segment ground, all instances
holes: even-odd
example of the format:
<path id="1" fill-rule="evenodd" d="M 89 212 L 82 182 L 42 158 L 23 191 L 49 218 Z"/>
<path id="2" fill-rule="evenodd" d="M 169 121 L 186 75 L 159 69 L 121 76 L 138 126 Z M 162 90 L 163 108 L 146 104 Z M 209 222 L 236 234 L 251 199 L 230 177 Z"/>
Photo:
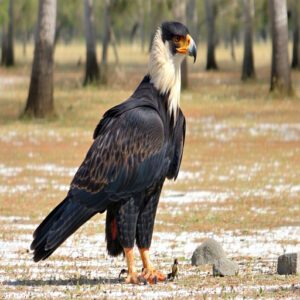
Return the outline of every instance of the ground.
<path id="1" fill-rule="evenodd" d="M 115 66 L 112 53 L 109 86 L 82 88 L 84 70 L 84 44 L 57 45 L 56 52 L 55 81 L 55 102 L 57 117 L 47 121 L 19 120 L 19 115 L 24 107 L 28 89 L 32 48 L 28 49 L 26 58 L 21 52 L 21 46 L 16 48 L 17 67 L 0 71 L 0 299 L 71 299 L 75 298 L 90 299 L 186 299 L 231 298 L 284 298 L 295 299 L 300 297 L 300 276 L 276 276 L 277 257 L 285 252 L 300 251 L 300 100 L 300 71 L 292 73 L 295 94 L 291 99 L 269 94 L 270 45 L 256 45 L 255 50 L 257 80 L 245 83 L 240 82 L 241 48 L 237 48 L 237 62 L 230 61 L 229 50 L 220 48 L 217 53 L 220 68 L 219 72 L 204 72 L 204 44 L 199 47 L 199 60 L 195 65 L 189 64 L 190 88 L 182 93 L 181 106 L 187 118 L 187 131 L 186 146 L 180 174 L 176 182 L 166 182 L 159 206 L 151 250 L 155 265 L 165 272 L 170 272 L 173 259 L 178 257 L 180 269 L 178 280 L 151 286 L 131 286 L 119 282 L 118 276 L 125 263 L 123 258 L 110 258 L 106 253 L 104 231 L 104 215 L 96 216 L 69 239 L 45 262 L 33 263 L 29 249 L 34 229 L 53 207 L 63 199 L 67 192 L 69 183 L 92 141 L 92 132 L 99 119 L 106 109 L 128 97 L 146 72 L 147 53 L 141 53 L 138 45 L 120 47 L 121 67 Z M 212 266 L 192 267 L 190 263 L 193 251 L 206 237 L 212 237 L 221 242 L 228 256 L 239 264 L 240 271 L 238 277 L 212 278 Z"/>

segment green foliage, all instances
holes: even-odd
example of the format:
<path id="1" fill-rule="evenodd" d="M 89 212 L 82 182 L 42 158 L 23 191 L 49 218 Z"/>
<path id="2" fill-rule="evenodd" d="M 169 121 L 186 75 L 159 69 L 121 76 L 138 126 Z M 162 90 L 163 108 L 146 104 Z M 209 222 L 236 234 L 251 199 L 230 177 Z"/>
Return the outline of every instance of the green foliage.
<path id="1" fill-rule="evenodd" d="M 14 17 L 15 31 L 22 34 L 26 33 L 29 31 L 33 32 L 34 28 L 35 25 L 37 21 L 38 7 L 38 1 L 36 0 L 17 0 L 19 1 L 14 1 Z"/>
<path id="2" fill-rule="evenodd" d="M 8 18 L 8 6 L 9 0 L 0 0 L 0 23 L 1 27 L 7 20 Z"/>
<path id="3" fill-rule="evenodd" d="M 240 26 L 242 22 L 242 10 L 241 1 L 237 0 L 222 0 L 224 1 L 219 0 L 217 3 L 218 7 L 217 12 L 218 12 L 217 17 L 217 26 L 218 30 L 217 31 L 223 34 L 226 38 L 227 40 L 231 35 L 235 38 L 237 38 Z"/>
<path id="4" fill-rule="evenodd" d="M 137 32 L 136 37 L 149 41 L 150 37 L 154 30 L 161 21 L 172 19 L 172 0 L 110 0 L 110 13 L 113 29 L 118 42 L 122 40 L 129 40 L 133 31 L 134 26 L 137 26 Z M 83 25 L 83 0 L 62 1 L 57 0 L 57 33 L 59 37 L 65 41 L 72 39 L 82 39 L 84 34 Z M 215 0 L 216 24 L 216 28 L 218 39 L 223 38 L 228 39 L 229 35 L 239 36 L 242 30 L 242 0 Z M 15 37 L 23 39 L 24 36 L 33 36 L 37 20 L 38 8 L 38 0 L 14 0 Z M 255 7 L 255 12 L 254 29 L 262 36 L 268 34 L 269 13 L 268 10 L 268 0 L 254 1 Z M 96 32 L 98 41 L 102 39 L 104 29 L 103 16 L 105 1 L 101 1 L 93 0 Z M 206 32 L 205 11 L 204 0 L 195 0 L 197 11 L 197 27 L 200 40 L 205 41 Z M 7 22 L 8 16 L 8 6 L 9 0 L 0 0 L 0 27 Z M 300 6 L 300 1 L 296 0 L 287 0 L 288 6 L 291 12 L 295 4 Z M 191 26 L 190 19 L 186 22 Z M 141 34 L 143 29 L 144 35 Z"/>
<path id="5" fill-rule="evenodd" d="M 73 37 L 77 33 L 83 33 L 83 0 L 73 0 L 71 1 L 57 1 L 57 20 L 56 25 L 57 31 L 57 35 L 63 37 L 65 41 L 66 41 Z"/>
<path id="6" fill-rule="evenodd" d="M 268 1 L 266 0 L 262 0 L 260 1 L 256 1 L 255 4 L 255 21 L 256 29 L 261 32 L 266 31 L 266 29 L 268 26 L 269 15 L 268 6 Z"/>

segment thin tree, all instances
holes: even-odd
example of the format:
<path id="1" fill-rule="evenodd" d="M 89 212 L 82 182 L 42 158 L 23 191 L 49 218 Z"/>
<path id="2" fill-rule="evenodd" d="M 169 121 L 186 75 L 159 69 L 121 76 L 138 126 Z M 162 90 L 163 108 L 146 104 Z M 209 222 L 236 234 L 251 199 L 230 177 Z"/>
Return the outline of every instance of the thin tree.
<path id="1" fill-rule="evenodd" d="M 97 61 L 96 48 L 96 38 L 94 21 L 93 8 L 93 0 L 83 0 L 84 4 L 84 23 L 86 43 L 86 66 L 84 83 L 82 84 L 86 85 L 90 83 L 97 82 L 99 79 L 99 69 Z"/>
<path id="2" fill-rule="evenodd" d="M 215 56 L 216 37 L 215 30 L 215 21 L 217 13 L 217 5 L 215 0 L 206 0 L 204 1 L 205 7 L 207 34 L 207 55 L 206 70 L 214 70 L 218 69 Z"/>
<path id="3" fill-rule="evenodd" d="M 154 1 L 150 0 L 148 1 L 143 1 L 149 3 L 149 11 L 147 12 L 149 15 L 150 20 L 149 23 L 149 27 L 151 28 L 149 36 L 150 38 L 149 48 L 149 52 L 151 51 L 152 43 L 154 37 L 157 29 L 160 24 L 165 20 L 165 16 L 171 7 L 169 6 L 170 2 L 168 3 L 164 0 L 156 0 L 154 6 Z"/>
<path id="4" fill-rule="evenodd" d="M 149 11 L 149 7 L 151 3 L 152 2 L 148 1 L 146 3 L 142 0 L 138 0 L 138 7 L 140 22 L 139 20 L 140 27 L 140 31 L 141 49 L 143 53 L 145 49 L 145 43 L 146 29 L 146 25 L 149 18 L 147 12 L 146 12 L 148 8 Z"/>
<path id="5" fill-rule="evenodd" d="M 7 31 L 6 24 L 3 24 L 2 26 L 2 30 L 1 47 L 1 65 L 5 65 L 6 61 L 7 45 Z"/>
<path id="6" fill-rule="evenodd" d="M 229 38 L 230 50 L 230 54 L 233 61 L 236 61 L 235 43 L 236 37 L 236 30 L 235 26 L 231 24 L 230 26 L 229 33 Z"/>
<path id="7" fill-rule="evenodd" d="M 269 0 L 270 14 L 271 18 L 271 22 L 272 46 L 272 66 L 271 70 L 270 91 L 277 91 L 284 94 L 290 94 L 292 91 L 292 86 L 290 70 L 288 54 L 288 32 L 287 11 L 287 7 L 286 0 Z"/>
<path id="8" fill-rule="evenodd" d="M 180 22 L 184 24 L 186 24 L 186 12 L 187 10 L 186 3 L 187 5 L 186 1 L 178 0 L 174 0 L 172 7 L 173 17 L 174 15 L 175 20 Z M 182 89 L 186 89 L 188 86 L 188 70 L 187 59 L 185 58 L 181 66 L 181 85 Z"/>
<path id="9" fill-rule="evenodd" d="M 246 80 L 250 78 L 254 78 L 255 76 L 254 62 L 253 47 L 253 22 L 254 8 L 254 4 L 253 0 L 243 0 L 243 4 L 244 24 L 244 53 L 242 69 L 242 77 L 241 75 L 242 80 Z"/>
<path id="10" fill-rule="evenodd" d="M 197 1 L 195 0 L 187 0 L 187 4 L 186 11 L 187 21 L 186 19 L 187 24 L 186 24 L 189 29 L 191 33 L 191 34 L 194 38 L 195 43 L 198 44 L 199 40 L 199 29 L 200 31 L 198 18 Z"/>
<path id="11" fill-rule="evenodd" d="M 56 16 L 56 12 L 57 4 L 56 0 L 39 0 L 38 19 L 34 55 L 29 92 L 26 107 L 24 113 L 27 116 L 39 118 L 43 118 L 54 114 L 53 87 L 53 56 Z"/>
<path id="12" fill-rule="evenodd" d="M 291 67 L 294 69 L 300 69 L 300 26 L 298 18 L 300 17 L 299 10 L 299 0 L 294 0 L 293 5 L 292 15 L 293 23 L 293 50 Z"/>
<path id="13" fill-rule="evenodd" d="M 8 66 L 6 67 L 13 66 L 14 64 L 14 42 L 13 44 L 14 36 L 14 5 L 13 0 L 9 0 L 8 5 L 8 23 L 6 28 L 6 25 L 3 25 L 2 38 L 2 48 L 1 61 L 1 65 Z"/>
<path id="14" fill-rule="evenodd" d="M 105 0 L 103 13 L 104 31 L 102 41 L 102 53 L 101 66 L 102 70 L 101 75 L 101 83 L 106 84 L 108 79 L 108 68 L 107 64 L 108 56 L 108 49 L 111 38 L 111 7 L 110 0 Z"/>
<path id="15" fill-rule="evenodd" d="M 9 2 L 9 22 L 8 26 L 7 45 L 6 62 L 6 66 L 10 66 L 14 65 L 14 42 L 13 44 L 14 36 L 14 2 L 15 1 L 11 0 Z"/>

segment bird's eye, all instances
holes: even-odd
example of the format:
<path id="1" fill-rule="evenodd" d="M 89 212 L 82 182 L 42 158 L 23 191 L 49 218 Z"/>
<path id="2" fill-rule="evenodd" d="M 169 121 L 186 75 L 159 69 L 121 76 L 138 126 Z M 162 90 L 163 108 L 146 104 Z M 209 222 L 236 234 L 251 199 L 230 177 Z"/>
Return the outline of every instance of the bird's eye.
<path id="1" fill-rule="evenodd" d="M 180 36 L 177 35 L 173 37 L 173 41 L 176 43 L 178 43 L 180 40 Z"/>

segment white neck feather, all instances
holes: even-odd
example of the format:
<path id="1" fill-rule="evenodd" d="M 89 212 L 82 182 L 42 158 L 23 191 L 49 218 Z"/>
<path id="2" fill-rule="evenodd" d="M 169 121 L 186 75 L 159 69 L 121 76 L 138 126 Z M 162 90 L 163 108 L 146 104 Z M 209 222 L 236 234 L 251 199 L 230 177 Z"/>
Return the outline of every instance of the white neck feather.
<path id="1" fill-rule="evenodd" d="M 185 56 L 180 54 L 173 55 L 170 51 L 169 42 L 167 41 L 163 44 L 161 29 L 159 28 L 156 33 L 153 42 L 150 55 L 149 64 L 149 73 L 153 84 L 162 94 L 169 93 L 169 97 L 168 102 L 170 116 L 173 112 L 174 119 L 176 119 L 178 110 L 180 103 L 181 81 L 181 71 L 180 67 L 182 62 Z"/>

